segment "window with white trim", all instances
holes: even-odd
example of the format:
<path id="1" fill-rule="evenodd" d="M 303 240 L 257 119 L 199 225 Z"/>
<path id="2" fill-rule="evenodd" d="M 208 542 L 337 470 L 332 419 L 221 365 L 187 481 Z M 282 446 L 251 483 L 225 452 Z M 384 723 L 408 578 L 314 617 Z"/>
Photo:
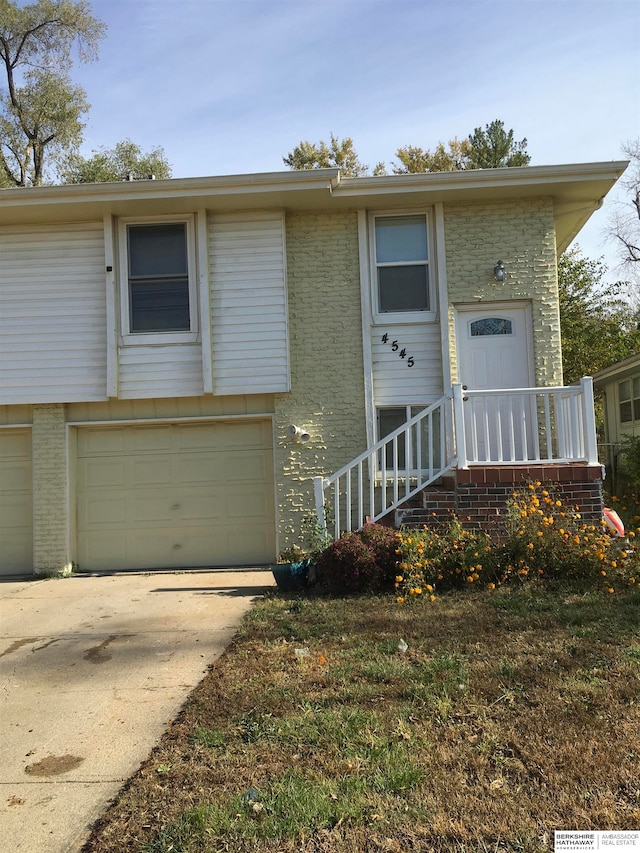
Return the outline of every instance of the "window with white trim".
<path id="1" fill-rule="evenodd" d="M 377 433 L 379 441 L 389 435 L 427 407 L 429 403 L 422 405 L 414 405 L 377 408 Z M 419 434 L 414 427 L 411 434 L 411 469 L 416 471 L 419 457 L 422 470 L 427 467 L 429 459 L 429 426 L 428 421 L 423 419 Z M 433 464 L 437 467 L 440 463 L 440 420 L 438 415 L 434 414 L 431 424 L 434 432 L 433 439 Z M 406 461 L 405 436 L 402 432 L 397 439 L 398 470 L 406 470 Z M 388 470 L 394 468 L 394 456 L 393 447 L 390 443 L 385 450 L 385 465 Z"/>
<path id="2" fill-rule="evenodd" d="M 374 272 L 374 313 L 378 319 L 387 322 L 403 322 L 432 319 L 434 314 L 429 246 L 430 240 L 430 220 L 425 212 L 399 215 L 374 215 L 371 221 L 372 265 Z"/>
<path id="3" fill-rule="evenodd" d="M 191 218 L 145 221 L 121 221 L 120 226 L 121 276 L 121 307 L 123 338 L 129 343 L 164 343 L 194 341 L 197 335 L 197 321 L 195 279 L 195 258 L 193 224 Z"/>
<path id="4" fill-rule="evenodd" d="M 640 376 L 617 383 L 618 385 L 620 423 L 629 423 L 635 421 L 640 421 Z"/>

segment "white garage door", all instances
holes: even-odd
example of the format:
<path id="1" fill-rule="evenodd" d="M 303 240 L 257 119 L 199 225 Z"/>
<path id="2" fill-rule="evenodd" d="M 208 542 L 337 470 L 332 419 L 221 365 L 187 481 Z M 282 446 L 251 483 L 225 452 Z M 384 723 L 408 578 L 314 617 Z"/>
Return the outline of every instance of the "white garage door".
<path id="1" fill-rule="evenodd" d="M 0 575 L 29 574 L 33 572 L 32 508 L 32 464 L 31 429 L 4 430 L 0 432 Z"/>
<path id="2" fill-rule="evenodd" d="M 255 421 L 84 428 L 77 429 L 76 477 L 77 481 L 77 559 L 80 570 L 114 570 L 255 565 L 273 562 L 275 551 L 275 521 L 272 430 L 270 421 Z"/>

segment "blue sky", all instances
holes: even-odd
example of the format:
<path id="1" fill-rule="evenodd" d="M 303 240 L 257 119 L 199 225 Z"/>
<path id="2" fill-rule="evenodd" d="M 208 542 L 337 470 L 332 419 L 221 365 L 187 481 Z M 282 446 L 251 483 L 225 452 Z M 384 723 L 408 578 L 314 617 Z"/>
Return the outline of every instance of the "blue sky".
<path id="1" fill-rule="evenodd" d="M 330 133 L 352 137 L 361 159 L 372 166 L 379 161 L 393 162 L 395 149 L 408 143 L 429 148 L 498 118 L 528 143 L 533 165 L 622 159 L 621 144 L 640 136 L 640 0 L 307 0 L 93 0 L 94 11 L 109 27 L 97 64 L 77 67 L 76 78 L 86 88 L 91 105 L 84 152 L 129 137 L 146 149 L 162 144 L 177 177 L 285 170 L 282 157 L 302 139 L 328 139 Z M 614 258 L 602 241 L 610 202 L 592 220 L 578 240 L 588 256 Z"/>

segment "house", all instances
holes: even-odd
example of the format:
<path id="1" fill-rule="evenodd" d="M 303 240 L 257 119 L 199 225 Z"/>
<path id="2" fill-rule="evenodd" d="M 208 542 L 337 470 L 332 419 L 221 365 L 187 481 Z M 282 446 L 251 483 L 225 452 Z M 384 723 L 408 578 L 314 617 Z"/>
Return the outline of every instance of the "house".
<path id="1" fill-rule="evenodd" d="M 624 476 L 623 446 L 625 437 L 634 437 L 640 441 L 640 352 L 594 374 L 594 387 L 602 391 L 604 403 L 604 447 L 607 465 L 612 478 L 612 489 L 617 490 L 621 472 Z"/>
<path id="2" fill-rule="evenodd" d="M 456 496 L 477 489 L 470 502 L 484 502 L 478 489 L 538 475 L 571 482 L 594 514 L 602 506 L 589 385 L 563 390 L 556 262 L 624 170 L 627 163 L 615 162 L 348 179 L 332 170 L 0 190 L 0 571 L 5 574 L 79 570 L 93 571 L 267 564 L 284 545 L 299 541 L 301 521 L 323 506 L 331 489 L 337 532 L 392 511 L 416 514 L 419 489 L 455 475 Z M 340 478 L 330 478 L 363 453 L 368 456 Z"/>

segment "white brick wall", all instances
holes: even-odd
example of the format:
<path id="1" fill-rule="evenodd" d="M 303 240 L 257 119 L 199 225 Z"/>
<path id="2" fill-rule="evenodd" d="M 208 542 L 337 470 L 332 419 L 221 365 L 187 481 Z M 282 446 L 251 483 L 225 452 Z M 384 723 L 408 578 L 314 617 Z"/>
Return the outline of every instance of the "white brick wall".
<path id="1" fill-rule="evenodd" d="M 279 549 L 300 541 L 298 530 L 303 517 L 314 510 L 313 477 L 332 473 L 366 448 L 364 380 L 358 250 L 357 219 L 355 212 L 341 213 L 295 213 L 287 216 L 286 227 L 291 374 L 292 391 L 275 397 L 275 424 L 277 494 L 279 514 Z M 286 429 L 293 423 L 310 432 L 311 439 L 306 445 L 287 441 Z"/>
<path id="2" fill-rule="evenodd" d="M 32 446 L 33 450 L 33 522 L 34 568 L 36 573 L 62 573 L 69 569 L 67 538 L 67 519 L 68 511 L 67 488 L 67 460 L 65 414 L 64 404 L 33 406 Z"/>
<path id="3" fill-rule="evenodd" d="M 536 384 L 541 385 L 562 384 L 560 324 L 557 300 L 557 273 L 552 200 L 547 198 L 470 204 L 447 204 L 444 210 L 446 257 L 449 299 L 449 322 L 451 346 L 452 373 L 455 382 L 457 371 L 455 347 L 455 320 L 453 305 L 459 303 L 518 300 L 530 300 L 532 307 L 533 337 Z M 506 283 L 495 282 L 493 268 L 499 259 L 504 262 L 508 275 Z"/>

